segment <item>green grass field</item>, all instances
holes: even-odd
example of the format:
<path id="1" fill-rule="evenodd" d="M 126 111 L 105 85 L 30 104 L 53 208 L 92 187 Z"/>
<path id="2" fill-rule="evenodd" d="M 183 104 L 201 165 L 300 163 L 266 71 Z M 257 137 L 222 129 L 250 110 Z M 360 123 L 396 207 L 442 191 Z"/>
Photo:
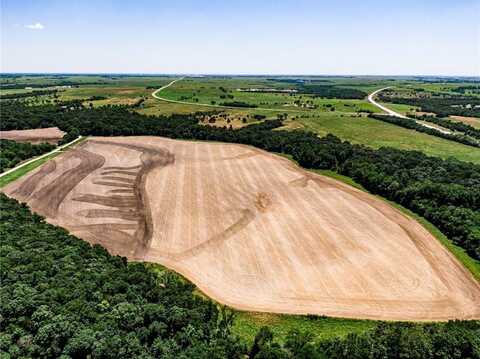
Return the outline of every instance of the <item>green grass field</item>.
<path id="1" fill-rule="evenodd" d="M 407 129 L 377 120 L 366 117 L 354 117 L 345 115 L 343 116 L 334 113 L 330 114 L 323 114 L 319 113 L 309 117 L 299 118 L 298 122 L 302 124 L 306 129 L 317 133 L 322 136 L 331 133 L 345 140 L 355 143 L 363 144 L 374 148 L 387 147 L 387 146 L 401 149 L 422 151 L 428 155 L 437 156 L 443 158 L 453 157 L 463 161 L 467 161 L 480 164 L 480 149 L 475 148 L 451 141 L 412 130 Z"/>
<path id="2" fill-rule="evenodd" d="M 212 80 L 208 79 L 187 79 L 177 82 L 159 94 L 168 99 L 202 103 L 213 103 L 217 104 L 228 100 L 218 97 L 226 94 L 234 97 L 228 101 L 241 101 L 261 107 L 278 108 L 280 114 L 286 109 L 296 111 L 288 112 L 289 118 L 296 118 L 289 124 L 289 128 L 298 128 L 302 127 L 323 136 L 330 133 L 350 142 L 362 144 L 375 148 L 386 146 L 402 149 L 423 151 L 427 154 L 444 158 L 452 157 L 465 161 L 480 163 L 480 150 L 461 144 L 372 119 L 363 117 L 357 117 L 358 111 L 380 111 L 365 100 L 321 99 L 306 95 L 300 95 L 292 96 L 288 94 L 266 93 L 249 93 L 236 91 L 237 88 L 254 87 L 266 87 L 265 80 L 261 79 L 256 82 L 251 79 L 232 80 L 218 79 Z M 161 101 L 157 104 L 149 100 L 148 107 L 140 111 L 148 114 L 171 113 L 181 108 L 185 113 L 196 109 L 203 110 L 206 108 L 193 105 L 167 104 Z M 367 92 L 380 87 L 391 84 L 391 81 L 380 81 L 376 79 L 370 79 L 364 85 L 357 79 L 345 79 L 331 79 L 332 83 L 351 86 L 357 85 Z M 293 106 L 294 100 L 311 101 L 318 107 L 314 109 L 297 108 Z M 391 109 L 404 113 L 411 111 L 413 107 L 404 105 L 388 104 Z M 248 109 L 238 109 L 244 115 L 262 110 Z M 237 111 L 227 109 L 226 112 Z M 274 85 L 267 83 L 271 88 Z M 227 92 L 221 91 L 223 87 Z"/>

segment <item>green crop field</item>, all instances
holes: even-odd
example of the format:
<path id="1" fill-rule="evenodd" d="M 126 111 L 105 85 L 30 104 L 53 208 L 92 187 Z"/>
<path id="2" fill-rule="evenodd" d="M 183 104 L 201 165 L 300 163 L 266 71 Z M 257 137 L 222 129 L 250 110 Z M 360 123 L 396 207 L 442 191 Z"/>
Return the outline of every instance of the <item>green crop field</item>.
<path id="1" fill-rule="evenodd" d="M 345 140 L 355 143 L 365 144 L 374 148 L 386 147 L 388 146 L 402 149 L 422 151 L 429 155 L 438 156 L 444 158 L 453 157 L 465 161 L 480 163 L 480 149 L 475 148 L 415 131 L 403 128 L 377 120 L 365 117 L 343 116 L 333 113 L 327 113 L 298 119 L 298 121 L 308 130 L 324 135 L 331 133 Z"/>

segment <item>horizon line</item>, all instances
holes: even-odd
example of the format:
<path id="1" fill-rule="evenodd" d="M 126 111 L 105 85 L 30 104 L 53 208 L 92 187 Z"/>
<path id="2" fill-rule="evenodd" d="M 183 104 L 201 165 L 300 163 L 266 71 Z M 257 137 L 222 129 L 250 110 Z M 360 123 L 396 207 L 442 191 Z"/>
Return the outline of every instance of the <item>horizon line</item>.
<path id="1" fill-rule="evenodd" d="M 124 75 L 147 76 L 188 76 L 192 77 L 205 76 L 257 76 L 261 77 L 265 76 L 298 77 L 307 77 L 311 76 L 324 77 L 417 77 L 458 78 L 471 78 L 480 79 L 480 75 L 449 75 L 427 74 L 384 74 L 380 75 L 368 74 L 320 74 L 284 73 L 185 73 L 171 73 L 167 72 L 163 73 L 159 72 L 0 72 L 0 75 Z"/>

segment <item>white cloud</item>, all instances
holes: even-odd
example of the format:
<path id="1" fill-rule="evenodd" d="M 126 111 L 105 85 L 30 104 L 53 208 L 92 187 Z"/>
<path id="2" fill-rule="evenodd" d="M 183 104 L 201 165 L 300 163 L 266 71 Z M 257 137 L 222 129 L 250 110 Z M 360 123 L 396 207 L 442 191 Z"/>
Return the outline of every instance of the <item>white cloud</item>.
<path id="1" fill-rule="evenodd" d="M 36 22 L 38 23 L 26 25 L 24 26 L 28 29 L 35 30 L 42 30 L 44 29 L 44 25 L 41 25 L 43 24 Z"/>

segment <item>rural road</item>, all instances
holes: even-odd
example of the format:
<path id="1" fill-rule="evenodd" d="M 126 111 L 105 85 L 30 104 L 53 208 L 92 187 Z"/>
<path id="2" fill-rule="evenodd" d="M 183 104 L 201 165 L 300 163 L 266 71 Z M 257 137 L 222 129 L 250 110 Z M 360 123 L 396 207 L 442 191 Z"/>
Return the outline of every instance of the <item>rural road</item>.
<path id="1" fill-rule="evenodd" d="M 230 109 L 241 110 L 249 110 L 247 109 L 254 110 L 272 111 L 281 112 L 290 112 L 292 111 L 297 112 L 303 110 L 285 109 L 264 108 L 258 107 L 244 107 L 226 106 L 220 105 L 199 103 L 175 100 L 168 99 L 157 95 L 158 93 L 174 84 L 176 82 L 181 80 L 186 77 L 182 77 L 172 81 L 166 85 L 152 92 L 152 96 L 157 99 L 167 102 L 174 103 L 183 104 L 187 105 L 200 106 L 212 108 Z"/>
<path id="2" fill-rule="evenodd" d="M 404 119 L 412 119 L 404 115 L 394 111 L 386 107 L 375 101 L 374 97 L 379 93 L 387 89 L 391 88 L 391 86 L 383 88 L 382 88 L 371 93 L 368 97 L 368 101 L 375 106 L 379 108 L 391 116 L 398 117 Z M 424 127 L 436 130 L 442 133 L 447 134 L 451 134 L 452 132 L 448 130 L 435 126 L 430 125 L 420 122 L 415 119 L 412 120 L 414 120 L 419 124 Z"/>
<path id="3" fill-rule="evenodd" d="M 79 137 L 72 141 L 66 144 L 60 146 L 49 152 L 22 163 L 19 165 L 0 174 L 0 178 L 21 168 L 31 163 L 41 159 L 55 153 L 60 151 L 65 148 L 81 140 L 83 136 L 80 135 Z"/>

